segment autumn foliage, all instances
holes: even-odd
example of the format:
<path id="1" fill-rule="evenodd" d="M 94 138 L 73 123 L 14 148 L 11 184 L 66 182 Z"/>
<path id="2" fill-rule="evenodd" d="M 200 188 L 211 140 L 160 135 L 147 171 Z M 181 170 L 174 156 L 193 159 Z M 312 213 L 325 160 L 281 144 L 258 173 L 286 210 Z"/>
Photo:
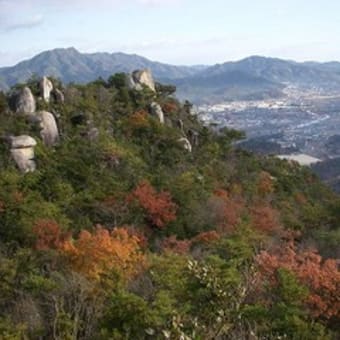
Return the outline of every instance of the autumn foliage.
<path id="1" fill-rule="evenodd" d="M 214 214 L 216 220 L 217 228 L 218 232 L 224 233 L 228 233 L 233 231 L 235 227 L 240 221 L 242 213 L 244 208 L 244 204 L 242 200 L 235 197 L 226 191 L 221 189 L 219 189 L 214 191 L 214 193 L 208 202 L 208 206 L 210 211 Z"/>
<path id="2" fill-rule="evenodd" d="M 157 193 L 156 191 L 148 181 L 142 181 L 136 188 L 128 198 L 129 202 L 136 200 L 141 207 L 143 208 L 147 215 L 147 220 L 154 226 L 161 228 L 165 227 L 168 223 L 175 220 L 176 218 L 177 205 L 173 202 L 171 196 L 169 192 L 164 191 Z"/>
<path id="3" fill-rule="evenodd" d="M 57 222 L 53 220 L 47 219 L 42 219 L 37 221 L 33 227 L 33 233 L 35 234 L 36 238 L 35 248 L 38 250 L 46 250 L 53 249 L 57 250 L 62 248 L 64 243 L 69 236 L 69 234 L 63 232 Z"/>
<path id="4" fill-rule="evenodd" d="M 278 269 L 283 268 L 288 270 L 295 274 L 302 284 L 306 286 L 309 290 L 309 295 L 306 302 L 312 315 L 316 317 L 324 318 L 328 319 L 333 317 L 340 318 L 340 301 L 339 297 L 340 285 L 340 273 L 337 266 L 336 260 L 330 259 L 323 261 L 322 257 L 317 252 L 309 250 L 307 251 L 298 251 L 293 241 L 288 241 L 285 247 L 282 247 L 275 252 L 271 253 L 264 251 L 256 258 L 260 268 L 261 275 L 274 285 L 276 284 L 275 275 Z"/>
<path id="5" fill-rule="evenodd" d="M 264 233 L 270 233 L 275 232 L 280 230 L 281 226 L 280 227 L 279 215 L 278 211 L 273 208 L 267 204 L 258 204 L 253 206 L 250 210 L 250 215 L 253 227 L 257 230 Z"/>
<path id="6" fill-rule="evenodd" d="M 169 251 L 178 254 L 187 254 L 189 253 L 192 242 L 191 240 L 178 240 L 176 236 L 172 235 L 164 240 L 162 243 L 162 249 L 165 251 Z"/>
<path id="7" fill-rule="evenodd" d="M 128 123 L 131 128 L 136 129 L 143 128 L 149 126 L 148 117 L 148 113 L 144 110 L 139 110 L 130 115 L 128 119 Z"/>
<path id="8" fill-rule="evenodd" d="M 114 270 L 124 278 L 129 278 L 138 272 L 138 270 L 145 264 L 144 256 L 141 252 L 138 239 L 134 236 L 130 236 L 127 230 L 123 228 L 119 228 L 115 229 L 111 232 L 99 225 L 93 233 L 83 230 L 77 239 L 65 242 L 63 246 L 63 252 L 69 259 L 74 270 L 84 274 L 91 278 L 98 279 L 104 273 Z"/>

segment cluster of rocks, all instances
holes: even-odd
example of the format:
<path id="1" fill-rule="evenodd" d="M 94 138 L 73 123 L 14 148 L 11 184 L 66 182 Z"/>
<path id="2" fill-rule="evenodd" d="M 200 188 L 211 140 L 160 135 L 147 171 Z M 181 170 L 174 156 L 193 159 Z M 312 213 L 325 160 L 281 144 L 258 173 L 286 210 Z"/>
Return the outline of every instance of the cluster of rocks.
<path id="1" fill-rule="evenodd" d="M 36 111 L 36 100 L 30 88 L 26 86 L 15 93 L 14 105 L 16 114 L 25 116 L 29 122 L 38 126 L 40 130 L 40 135 L 44 144 L 49 147 L 56 145 L 59 141 L 59 133 L 56 119 L 52 113 L 45 111 Z M 13 136 L 9 137 L 9 140 L 11 148 L 10 152 L 19 169 L 24 173 L 34 171 L 36 167 L 34 159 L 34 148 L 37 143 L 35 139 L 30 136 L 24 135 L 19 136 Z M 43 77 L 39 84 L 40 94 L 42 98 L 46 103 L 50 102 L 52 93 L 54 96 L 55 100 L 61 103 L 64 101 L 64 94 L 58 89 L 54 89 L 53 84 L 47 77 Z"/>
<path id="2" fill-rule="evenodd" d="M 37 111 L 36 100 L 30 88 L 26 86 L 16 92 L 14 102 L 14 109 L 16 114 L 25 116 L 31 124 L 35 124 L 39 127 L 41 139 L 46 146 L 52 147 L 59 142 L 59 132 L 55 116 L 51 113 L 47 111 Z M 36 140 L 30 136 L 25 135 L 19 136 L 12 136 L 8 138 L 11 148 L 11 155 L 20 170 L 25 173 L 33 171 L 37 168 L 34 159 L 34 148 L 37 144 Z M 128 88 L 140 91 L 147 86 L 151 91 L 156 92 L 155 82 L 151 73 L 149 70 L 138 70 L 127 76 Z M 64 94 L 58 89 L 54 87 L 50 79 L 43 77 L 39 83 L 40 98 L 46 103 L 50 103 L 51 99 L 58 103 L 64 103 Z M 198 134 L 190 130 L 187 137 L 184 131 L 184 125 L 180 119 L 178 125 L 182 132 L 182 137 L 177 140 L 183 147 L 187 152 L 192 152 L 193 146 L 198 144 Z M 166 124 L 167 122 L 161 106 L 156 102 L 152 102 L 150 106 L 150 113 L 159 120 L 160 124 Z M 88 133 L 89 140 L 93 140 L 97 138 L 99 133 L 98 128 L 92 127 Z"/>

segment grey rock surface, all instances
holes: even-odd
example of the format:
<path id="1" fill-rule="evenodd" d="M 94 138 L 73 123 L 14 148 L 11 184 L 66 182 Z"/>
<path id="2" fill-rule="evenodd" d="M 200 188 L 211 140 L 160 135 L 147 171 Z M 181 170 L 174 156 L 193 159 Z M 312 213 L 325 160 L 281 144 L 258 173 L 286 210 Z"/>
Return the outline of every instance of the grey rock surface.
<path id="1" fill-rule="evenodd" d="M 53 146 L 59 142 L 59 133 L 55 117 L 52 113 L 45 111 L 41 111 L 36 114 L 39 118 L 39 122 L 41 130 L 40 133 L 44 143 L 47 146 Z"/>
<path id="2" fill-rule="evenodd" d="M 165 121 L 164 117 L 164 113 L 161 107 L 158 103 L 154 102 L 150 105 L 152 115 L 156 116 L 162 125 Z"/>
<path id="3" fill-rule="evenodd" d="M 46 77 L 43 77 L 39 84 L 40 90 L 41 95 L 44 101 L 48 103 L 50 100 L 51 93 L 53 89 L 53 85 L 51 81 Z"/>
<path id="4" fill-rule="evenodd" d="M 25 86 L 25 87 L 21 89 L 17 96 L 15 104 L 15 111 L 18 113 L 29 114 L 33 114 L 36 110 L 36 102 L 34 97 L 29 87 Z"/>
<path id="5" fill-rule="evenodd" d="M 186 150 L 191 153 L 192 151 L 192 146 L 190 142 L 187 138 L 183 137 L 179 139 L 178 142 L 182 143 L 185 150 Z"/>
<path id="6" fill-rule="evenodd" d="M 34 159 L 34 148 L 37 143 L 32 137 L 25 135 L 15 137 L 10 137 L 11 149 L 11 155 L 18 167 L 23 173 L 32 172 L 36 169 L 36 165 Z"/>
<path id="7" fill-rule="evenodd" d="M 145 70 L 137 70 L 132 73 L 132 78 L 136 85 L 144 85 L 148 87 L 153 91 L 155 92 L 155 84 L 151 71 L 147 69 L 143 69 Z"/>

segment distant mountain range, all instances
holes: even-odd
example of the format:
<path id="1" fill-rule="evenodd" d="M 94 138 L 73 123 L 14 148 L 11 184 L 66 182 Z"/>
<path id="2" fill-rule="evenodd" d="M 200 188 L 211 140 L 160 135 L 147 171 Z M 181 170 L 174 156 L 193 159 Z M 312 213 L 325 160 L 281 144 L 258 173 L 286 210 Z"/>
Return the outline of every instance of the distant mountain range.
<path id="1" fill-rule="evenodd" d="M 321 63 L 313 62 L 298 63 L 293 61 L 255 56 L 235 62 L 228 62 L 211 66 L 176 66 L 152 61 L 140 56 L 121 53 L 95 53 L 89 54 L 81 53 L 74 48 L 67 48 L 43 52 L 29 60 L 24 61 L 12 67 L 0 68 L 0 89 L 7 90 L 16 83 L 25 81 L 34 74 L 41 76 L 45 75 L 56 77 L 67 83 L 72 82 L 86 83 L 101 77 L 105 79 L 116 72 L 130 72 L 136 69 L 148 68 L 153 72 L 155 79 L 161 82 L 176 84 L 178 96 L 182 99 L 186 98 L 196 102 L 214 102 L 237 99 L 258 99 L 278 97 L 282 95 L 282 91 L 288 84 L 303 88 L 313 88 L 328 91 L 340 91 L 340 62 Z"/>

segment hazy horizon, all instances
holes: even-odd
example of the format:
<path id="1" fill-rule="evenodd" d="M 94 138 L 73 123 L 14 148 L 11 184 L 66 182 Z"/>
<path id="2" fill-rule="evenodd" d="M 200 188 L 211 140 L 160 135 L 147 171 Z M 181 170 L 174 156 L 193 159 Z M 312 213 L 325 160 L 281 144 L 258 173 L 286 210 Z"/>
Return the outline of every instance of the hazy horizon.
<path id="1" fill-rule="evenodd" d="M 338 17 L 340 10 L 340 2 L 333 0 L 326 1 L 320 7 L 320 2 L 315 0 L 302 0 L 298 2 L 291 0 L 278 4 L 270 0 L 248 1 L 212 0 L 208 2 L 188 0 L 99 0 L 95 2 L 88 0 L 50 1 L 36 0 L 0 0 L 0 37 L 1 41 L 0 60 L 0 67 L 12 66 L 46 50 L 73 46 L 82 53 L 107 52 L 121 52 L 140 55 L 160 62 L 179 65 L 213 64 L 242 59 L 249 56 L 256 55 L 299 61 L 316 61 L 320 62 L 340 60 L 340 28 Z"/>

